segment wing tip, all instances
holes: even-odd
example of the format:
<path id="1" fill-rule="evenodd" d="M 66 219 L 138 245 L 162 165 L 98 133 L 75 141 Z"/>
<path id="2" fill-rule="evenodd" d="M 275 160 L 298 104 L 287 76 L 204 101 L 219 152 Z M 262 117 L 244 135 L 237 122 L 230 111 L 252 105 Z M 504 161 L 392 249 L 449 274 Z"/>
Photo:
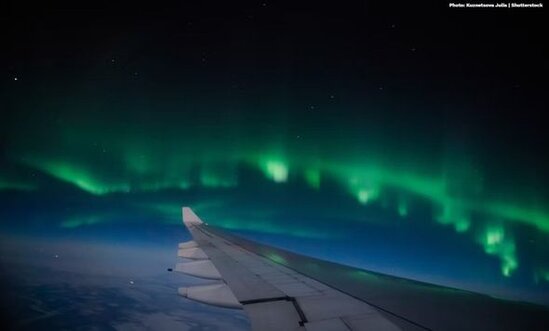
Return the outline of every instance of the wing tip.
<path id="1" fill-rule="evenodd" d="M 193 210 L 189 207 L 184 206 L 183 208 L 182 206 L 182 212 L 183 222 L 186 226 L 193 225 L 198 225 L 203 224 L 203 221 L 195 214 Z"/>

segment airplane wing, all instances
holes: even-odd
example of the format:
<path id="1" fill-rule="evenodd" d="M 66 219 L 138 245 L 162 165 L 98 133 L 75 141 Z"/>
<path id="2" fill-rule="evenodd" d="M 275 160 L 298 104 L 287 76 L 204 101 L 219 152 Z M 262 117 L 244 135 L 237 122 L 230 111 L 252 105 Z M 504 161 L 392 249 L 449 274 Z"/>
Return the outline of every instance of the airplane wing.
<path id="1" fill-rule="evenodd" d="M 175 270 L 190 275 L 213 280 L 211 284 L 179 288 L 179 294 L 190 299 L 213 305 L 244 310 L 249 317 L 253 331 L 304 330 L 308 331 L 375 330 L 544 330 L 549 323 L 549 309 L 539 306 L 527 304 L 519 304 L 478 294 L 376 273 L 300 255 L 237 237 L 205 223 L 188 207 L 183 207 L 183 221 L 193 237 L 192 241 L 179 244 L 178 256 L 190 261 L 177 264 Z"/>

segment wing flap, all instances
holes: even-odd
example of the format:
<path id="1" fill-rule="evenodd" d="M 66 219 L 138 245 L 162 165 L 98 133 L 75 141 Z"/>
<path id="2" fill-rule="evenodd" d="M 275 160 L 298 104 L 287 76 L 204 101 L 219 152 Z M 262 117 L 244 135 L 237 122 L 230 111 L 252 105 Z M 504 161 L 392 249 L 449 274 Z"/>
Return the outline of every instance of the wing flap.
<path id="1" fill-rule="evenodd" d="M 198 260 L 200 261 L 195 261 L 183 263 L 177 263 L 175 270 L 192 276 L 209 279 L 213 279 L 218 280 L 223 278 L 213 263 L 208 260 Z"/>
<path id="2" fill-rule="evenodd" d="M 203 250 L 197 247 L 193 247 L 195 248 L 187 248 L 179 249 L 178 252 L 178 256 L 181 257 L 196 260 L 208 259 L 208 257 Z"/>
<path id="3" fill-rule="evenodd" d="M 240 303 L 234 296 L 234 295 L 230 289 L 226 284 L 216 283 L 217 284 L 200 285 L 189 287 L 183 287 L 178 289 L 179 294 L 192 300 L 208 304 L 227 308 L 242 309 L 242 305 Z"/>
<path id="4" fill-rule="evenodd" d="M 198 245 L 195 241 L 191 240 L 192 241 L 182 242 L 184 243 L 179 243 L 178 247 L 180 248 L 178 249 L 182 249 L 193 248 L 198 247 Z"/>

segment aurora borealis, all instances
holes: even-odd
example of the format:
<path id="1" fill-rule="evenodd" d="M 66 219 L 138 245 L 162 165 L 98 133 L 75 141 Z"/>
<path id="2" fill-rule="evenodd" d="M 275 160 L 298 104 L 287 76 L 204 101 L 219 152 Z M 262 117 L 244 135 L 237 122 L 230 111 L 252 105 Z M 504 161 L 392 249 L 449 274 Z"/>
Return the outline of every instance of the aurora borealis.
<path id="1" fill-rule="evenodd" d="M 180 232 L 180 206 L 191 205 L 207 222 L 290 250 L 382 272 L 522 300 L 549 303 L 549 204 L 546 124 L 542 121 L 544 68 L 546 64 L 540 37 L 527 31 L 542 31 L 536 12 L 512 13 L 517 16 L 469 17 L 462 33 L 463 14 L 445 9 L 435 16 L 369 4 L 352 8 L 328 8 L 318 4 L 287 9 L 273 4 L 249 3 L 213 10 L 197 5 L 184 5 L 176 11 L 126 12 L 124 8 L 83 19 L 79 10 L 47 10 L 28 13 L 15 12 L 2 23 L 11 30 L 10 48 L 3 56 L 0 174 L 0 230 L 3 234 L 104 237 L 122 242 L 149 232 L 156 225 Z M 477 30 L 493 36 L 487 41 L 468 37 Z"/>

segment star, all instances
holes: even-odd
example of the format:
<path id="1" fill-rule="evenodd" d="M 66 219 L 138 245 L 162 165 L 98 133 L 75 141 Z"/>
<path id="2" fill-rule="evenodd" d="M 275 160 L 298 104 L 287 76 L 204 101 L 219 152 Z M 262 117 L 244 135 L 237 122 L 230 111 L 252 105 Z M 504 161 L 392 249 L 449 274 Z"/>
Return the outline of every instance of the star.
<path id="1" fill-rule="evenodd" d="M 18 77 L 14 77 L 14 81 L 18 81 Z"/>

